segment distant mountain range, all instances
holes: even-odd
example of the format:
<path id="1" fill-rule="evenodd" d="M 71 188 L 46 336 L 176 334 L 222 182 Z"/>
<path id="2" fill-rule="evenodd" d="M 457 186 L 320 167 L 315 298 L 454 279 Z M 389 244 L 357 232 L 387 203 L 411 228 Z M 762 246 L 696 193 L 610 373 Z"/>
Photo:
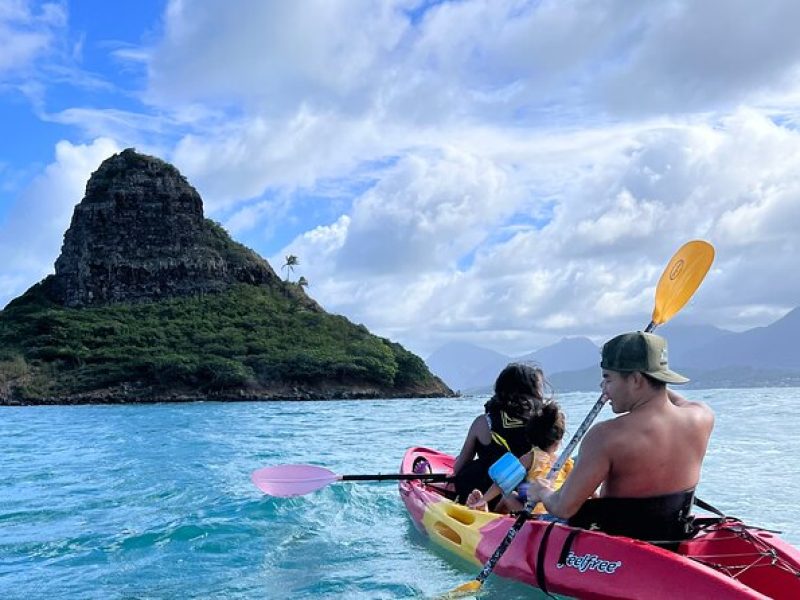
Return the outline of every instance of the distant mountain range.
<path id="1" fill-rule="evenodd" d="M 592 341 L 584 337 L 564 338 L 557 343 L 523 356 L 513 357 L 469 343 L 450 342 L 431 354 L 426 361 L 430 370 L 446 381 L 451 388 L 471 393 L 477 393 L 492 386 L 500 370 L 511 362 L 535 362 L 543 368 L 548 377 L 552 373 L 580 370 L 599 363 L 600 350 Z"/>
<path id="2" fill-rule="evenodd" d="M 513 361 L 512 357 L 469 343 L 451 342 L 438 349 L 425 360 L 431 371 L 438 374 L 453 389 L 464 391 L 484 386 L 488 380 L 493 382 L 500 370 L 507 364 Z"/>
<path id="3" fill-rule="evenodd" d="M 669 340 L 670 366 L 691 378 L 689 388 L 770 387 L 800 386 L 800 306 L 770 325 L 739 332 L 734 332 L 707 325 L 665 325 L 656 332 Z M 542 366 L 550 383 L 558 392 L 598 390 L 600 378 L 599 363 L 600 349 L 586 337 L 571 337 L 524 356 L 512 357 L 472 344 L 449 343 L 432 354 L 426 361 L 431 371 L 437 374 L 452 388 L 465 393 L 489 393 L 498 373 L 507 363 L 517 361 L 534 361 Z"/>

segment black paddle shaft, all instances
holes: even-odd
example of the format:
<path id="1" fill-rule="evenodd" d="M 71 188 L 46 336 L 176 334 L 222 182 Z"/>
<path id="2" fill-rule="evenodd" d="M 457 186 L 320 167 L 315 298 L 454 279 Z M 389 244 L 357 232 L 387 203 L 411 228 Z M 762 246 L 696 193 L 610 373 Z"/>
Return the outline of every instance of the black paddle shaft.
<path id="1" fill-rule="evenodd" d="M 411 473 L 409 474 L 384 474 L 362 475 L 342 475 L 340 478 L 341 481 L 357 481 L 372 480 L 376 481 L 397 480 L 410 480 L 433 481 L 451 481 L 452 475 L 445 473 L 427 473 L 417 474 Z"/>

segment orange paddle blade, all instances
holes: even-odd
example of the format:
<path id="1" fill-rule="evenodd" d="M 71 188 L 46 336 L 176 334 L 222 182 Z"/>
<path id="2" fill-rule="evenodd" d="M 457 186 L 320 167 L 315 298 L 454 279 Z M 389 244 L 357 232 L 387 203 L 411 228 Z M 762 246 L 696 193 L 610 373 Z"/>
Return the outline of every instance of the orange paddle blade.
<path id="1" fill-rule="evenodd" d="M 480 581 L 476 580 L 473 580 L 461 585 L 445 594 L 436 598 L 436 600 L 451 600 L 474 597 L 479 593 L 482 585 Z"/>
<path id="2" fill-rule="evenodd" d="M 686 304 L 698 288 L 709 270 L 714 259 L 715 253 L 713 246 L 708 242 L 700 240 L 693 240 L 683 245 L 670 260 L 657 285 L 654 310 L 651 321 L 656 325 L 664 324 Z"/>

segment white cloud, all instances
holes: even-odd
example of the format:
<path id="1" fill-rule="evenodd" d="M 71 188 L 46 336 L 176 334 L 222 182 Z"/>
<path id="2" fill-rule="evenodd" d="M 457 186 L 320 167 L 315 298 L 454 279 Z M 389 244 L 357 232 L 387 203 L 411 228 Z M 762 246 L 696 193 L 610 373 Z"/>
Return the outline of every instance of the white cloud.
<path id="1" fill-rule="evenodd" d="M 331 115 L 320 115 L 301 110 L 294 117 L 285 121 L 272 120 L 258 117 L 210 127 L 204 132 L 187 135 L 180 140 L 173 153 L 172 160 L 202 193 L 210 212 L 227 209 L 239 202 L 257 197 L 269 188 L 293 189 L 311 186 L 323 179 L 353 175 L 363 161 L 381 157 L 388 151 L 387 143 L 370 120 L 351 121 Z M 386 131 L 386 139 L 393 139 L 392 133 Z"/>
<path id="2" fill-rule="evenodd" d="M 635 112 L 646 111 L 684 112 L 688 110 L 729 107 L 746 100 L 763 100 L 763 96 L 797 88 L 800 78 L 800 37 L 796 33 L 795 23 L 800 22 L 800 4 L 789 0 L 770 0 L 760 3 L 756 11 L 749 0 L 709 0 L 702 2 L 658 2 L 651 5 L 634 32 L 639 40 L 603 83 L 606 98 L 612 106 Z"/>
<path id="3" fill-rule="evenodd" d="M 350 116 L 370 113 L 419 124 L 436 123 L 469 115 L 498 120 L 574 116 L 595 119 L 597 111 L 674 112 L 712 108 L 797 88 L 800 44 L 793 25 L 800 20 L 800 6 L 791 0 L 767 0 L 756 11 L 748 0 L 692 2 L 562 1 L 478 0 L 432 4 L 416 23 L 410 15 L 410 2 L 247 2 L 232 12 L 223 0 L 203 1 L 173 1 L 166 12 L 166 33 L 151 59 L 151 100 L 163 104 L 209 101 L 241 106 L 249 113 L 290 116 L 300 105 L 313 112 L 331 110 Z"/>
<path id="4" fill-rule="evenodd" d="M 151 92 L 153 101 L 170 104 L 199 100 L 226 103 L 246 98 L 248 103 L 259 102 L 277 114 L 294 113 L 297 106 L 308 102 L 323 106 L 328 102 L 351 106 L 360 93 L 380 71 L 376 68 L 401 39 L 408 25 L 395 2 L 309 0 L 301 3 L 252 0 L 240 3 L 235 11 L 223 0 L 206 0 L 195 2 L 181 0 L 170 2 L 165 17 L 166 35 L 151 60 Z"/>
<path id="5" fill-rule="evenodd" d="M 706 237 L 718 248 L 716 267 L 683 317 L 724 326 L 756 325 L 799 303 L 800 283 L 785 274 L 797 271 L 800 181 L 798 117 L 800 42 L 793 30 L 799 8 L 791 1 L 768 0 L 755 9 L 750 2 L 688 2 L 466 0 L 455 2 L 243 2 L 235 12 L 222 0 L 174 0 L 167 5 L 162 37 L 146 48 L 128 46 L 113 53 L 147 64 L 146 112 L 139 114 L 114 107 L 71 107 L 48 117 L 91 134 L 136 141 L 176 164 L 203 196 L 207 213 L 232 229 L 264 239 L 289 218 L 300 234 L 284 248 L 264 245 L 278 269 L 285 254 L 298 255 L 312 295 L 324 305 L 424 353 L 451 338 L 469 339 L 508 352 L 524 352 L 564 334 L 603 335 L 646 324 L 655 283 L 670 255 L 687 239 Z M 327 208 L 304 210 L 311 200 Z"/>
<path id="6" fill-rule="evenodd" d="M 608 335 L 616 330 L 643 327 L 651 314 L 655 284 L 670 256 L 688 239 L 707 238 L 718 248 L 715 268 L 686 312 L 689 319 L 737 328 L 762 324 L 766 314 L 777 315 L 798 303 L 800 282 L 787 274 L 797 271 L 800 244 L 795 233 L 800 216 L 800 133 L 782 128 L 755 110 L 743 110 L 720 122 L 660 124 L 627 133 L 625 138 L 607 146 L 607 154 L 585 162 L 596 142 L 592 135 L 584 137 L 589 152 L 574 151 L 571 165 L 562 157 L 561 171 L 575 174 L 557 190 L 535 160 L 522 161 L 542 152 L 537 141 L 502 163 L 460 152 L 434 160 L 430 154 L 402 160 L 354 203 L 352 208 L 335 226 L 319 228 L 298 238 L 283 251 L 301 256 L 304 273 L 312 283 L 311 293 L 332 311 L 344 313 L 386 335 L 394 335 L 423 354 L 454 335 L 496 345 L 500 350 L 522 352 L 567 334 Z M 516 217 L 518 208 L 536 206 L 520 193 L 520 182 L 539 183 L 555 203 L 552 219 L 536 227 L 510 228 L 508 239 L 492 235 Z M 576 137 L 561 144 L 576 145 Z M 460 267 L 460 260 L 475 257 Z"/>
<path id="7" fill-rule="evenodd" d="M 768 2 L 766 11 L 754 11 L 743 4 L 631 2 L 480 0 L 431 4 L 416 21 L 410 13 L 423 5 L 415 2 L 246 2 L 235 12 L 223 1 L 180 0 L 167 5 L 163 38 L 147 51 L 150 77 L 147 98 L 165 112 L 196 117 L 170 157 L 204 193 L 210 211 L 231 210 L 238 201 L 255 199 L 271 188 L 309 187 L 324 178 L 348 176 L 364 162 L 405 154 L 418 146 L 437 148 L 459 144 L 452 139 L 477 128 L 496 136 L 500 128 L 508 131 L 581 126 L 595 128 L 615 109 L 649 113 L 711 107 L 722 99 L 767 101 L 767 93 L 787 93 L 800 56 L 790 30 L 793 2 Z M 748 55 L 742 66 L 721 65 L 709 58 L 730 47 Z M 778 51 L 771 44 L 771 27 L 750 25 L 780 20 Z M 232 108 L 227 119 L 215 113 L 210 122 L 203 110 Z"/>
<path id="8" fill-rule="evenodd" d="M 66 11 L 62 5 L 55 3 L 44 3 L 39 11 L 33 11 L 32 2 L 22 0 L 5 0 L 0 6 L 0 48 L 0 81 L 7 76 L 25 71 L 37 57 L 47 52 L 53 43 L 56 33 L 66 24 Z"/>
<path id="9" fill-rule="evenodd" d="M 337 270 L 341 272 L 354 271 L 365 275 L 378 273 L 411 271 L 418 273 L 435 270 L 456 268 L 457 261 L 488 236 L 492 228 L 508 217 L 521 200 L 519 191 L 512 189 L 503 170 L 489 160 L 450 148 L 445 150 L 441 156 L 409 155 L 386 173 L 379 183 L 356 201 L 352 213 L 347 238 L 337 258 Z"/>
<path id="10" fill-rule="evenodd" d="M 0 264 L 4 265 L 3 277 L 0 281 L 0 305 L 4 305 L 10 300 L 53 270 L 54 263 L 59 254 L 64 232 L 68 228 L 74 207 L 83 197 L 90 174 L 95 171 L 103 160 L 119 150 L 117 144 L 110 139 L 100 138 L 89 144 L 75 145 L 66 141 L 59 142 L 55 149 L 55 159 L 20 195 L 1 225 L 0 232 Z"/>
<path id="11" fill-rule="evenodd" d="M 42 115 L 42 119 L 62 124 L 79 126 L 90 138 L 105 137 L 126 140 L 129 145 L 135 145 L 148 139 L 148 134 L 159 134 L 170 128 L 174 128 L 175 124 L 163 117 L 115 109 L 98 109 L 70 108 L 56 113 Z"/>

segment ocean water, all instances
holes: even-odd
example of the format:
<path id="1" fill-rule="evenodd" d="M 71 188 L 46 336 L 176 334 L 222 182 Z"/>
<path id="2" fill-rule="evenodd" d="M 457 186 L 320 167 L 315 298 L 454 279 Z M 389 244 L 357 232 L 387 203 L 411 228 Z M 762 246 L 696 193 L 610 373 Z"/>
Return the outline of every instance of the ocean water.
<path id="1" fill-rule="evenodd" d="M 2 455 L 0 474 L 0 598 L 6 599 L 349 598 L 378 599 L 432 597 L 472 578 L 478 569 L 438 550 L 412 527 L 393 482 L 337 483 L 304 497 L 281 499 L 263 496 L 250 482 L 250 471 L 269 464 L 312 463 L 344 473 L 396 472 L 404 450 L 411 445 L 425 445 L 457 453 L 466 429 L 487 398 L 304 402 L 158 404 L 154 405 L 0 408 Z M 800 545 L 800 443 L 798 411 L 800 389 L 694 390 L 686 395 L 708 402 L 717 413 L 717 422 L 698 495 L 727 512 L 759 526 L 781 530 L 789 542 Z M 543 597 L 530 588 L 492 576 L 486 586 L 486 598 L 525 599 Z M 594 394 L 561 395 L 572 433 L 596 399 Z"/>

